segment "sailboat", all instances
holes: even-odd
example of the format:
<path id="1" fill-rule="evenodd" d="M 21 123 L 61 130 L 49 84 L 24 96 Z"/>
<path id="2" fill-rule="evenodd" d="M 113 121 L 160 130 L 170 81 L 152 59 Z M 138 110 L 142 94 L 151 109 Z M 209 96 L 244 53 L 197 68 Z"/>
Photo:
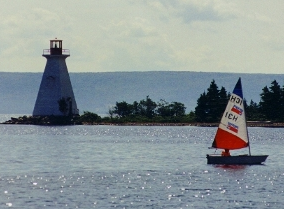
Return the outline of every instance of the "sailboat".
<path id="1" fill-rule="evenodd" d="M 250 146 L 244 108 L 243 95 L 242 89 L 241 78 L 239 78 L 231 95 L 223 115 L 215 136 L 214 140 L 212 144 L 212 148 L 221 149 L 227 150 L 221 154 L 223 155 L 215 155 L 217 154 L 209 155 L 207 153 L 207 164 L 212 164 L 235 165 L 248 165 L 261 164 L 267 159 L 268 155 L 251 155 Z M 243 148 L 248 148 L 249 154 L 233 156 L 229 155 L 229 150 L 235 150 Z"/>

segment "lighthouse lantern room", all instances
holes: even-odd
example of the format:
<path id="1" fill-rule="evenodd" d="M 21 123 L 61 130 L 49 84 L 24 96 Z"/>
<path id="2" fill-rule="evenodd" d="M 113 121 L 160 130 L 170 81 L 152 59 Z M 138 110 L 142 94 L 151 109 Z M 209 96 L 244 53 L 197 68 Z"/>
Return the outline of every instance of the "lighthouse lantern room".
<path id="1" fill-rule="evenodd" d="M 62 40 L 61 40 L 53 39 L 55 40 L 50 40 L 50 55 L 62 55 Z"/>

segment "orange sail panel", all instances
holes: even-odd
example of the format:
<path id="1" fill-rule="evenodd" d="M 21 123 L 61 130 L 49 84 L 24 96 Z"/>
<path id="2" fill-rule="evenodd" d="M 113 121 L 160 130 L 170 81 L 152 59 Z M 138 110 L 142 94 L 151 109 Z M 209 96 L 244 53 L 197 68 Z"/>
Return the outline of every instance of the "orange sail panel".
<path id="1" fill-rule="evenodd" d="M 248 146 L 248 136 L 247 131 L 245 114 L 243 100 L 243 95 L 242 91 L 241 80 L 239 79 L 228 102 L 227 106 L 224 113 L 217 131 L 215 138 L 213 142 L 212 147 L 216 148 L 225 149 L 240 149 Z"/>
<path id="2" fill-rule="evenodd" d="M 247 142 L 246 142 L 237 136 L 229 133 L 228 132 L 223 130 L 223 129 L 218 128 L 216 136 L 213 143 L 212 147 L 224 149 L 227 149 L 231 150 L 236 149 L 240 149 L 248 146 Z"/>

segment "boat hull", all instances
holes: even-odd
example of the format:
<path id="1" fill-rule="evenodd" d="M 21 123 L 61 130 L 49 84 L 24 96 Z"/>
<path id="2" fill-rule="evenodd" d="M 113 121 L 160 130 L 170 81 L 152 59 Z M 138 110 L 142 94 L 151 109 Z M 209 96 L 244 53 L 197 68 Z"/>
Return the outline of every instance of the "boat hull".
<path id="1" fill-rule="evenodd" d="M 267 159 L 268 155 L 257 155 L 251 156 L 247 155 L 231 156 L 227 157 L 225 156 L 207 155 L 207 164 L 214 164 L 233 165 L 254 165 L 261 164 Z"/>

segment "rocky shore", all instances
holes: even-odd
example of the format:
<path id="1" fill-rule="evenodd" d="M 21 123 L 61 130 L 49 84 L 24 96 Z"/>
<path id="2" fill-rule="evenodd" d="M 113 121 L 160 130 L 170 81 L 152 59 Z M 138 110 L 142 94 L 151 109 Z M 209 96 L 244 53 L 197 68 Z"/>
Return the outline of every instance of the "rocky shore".
<path id="1" fill-rule="evenodd" d="M 13 118 L 13 117 L 9 120 L 2 123 L 0 124 L 14 124 L 33 125 L 81 125 L 77 122 L 77 117 L 55 116 L 32 116 L 24 116 L 17 118 Z"/>

